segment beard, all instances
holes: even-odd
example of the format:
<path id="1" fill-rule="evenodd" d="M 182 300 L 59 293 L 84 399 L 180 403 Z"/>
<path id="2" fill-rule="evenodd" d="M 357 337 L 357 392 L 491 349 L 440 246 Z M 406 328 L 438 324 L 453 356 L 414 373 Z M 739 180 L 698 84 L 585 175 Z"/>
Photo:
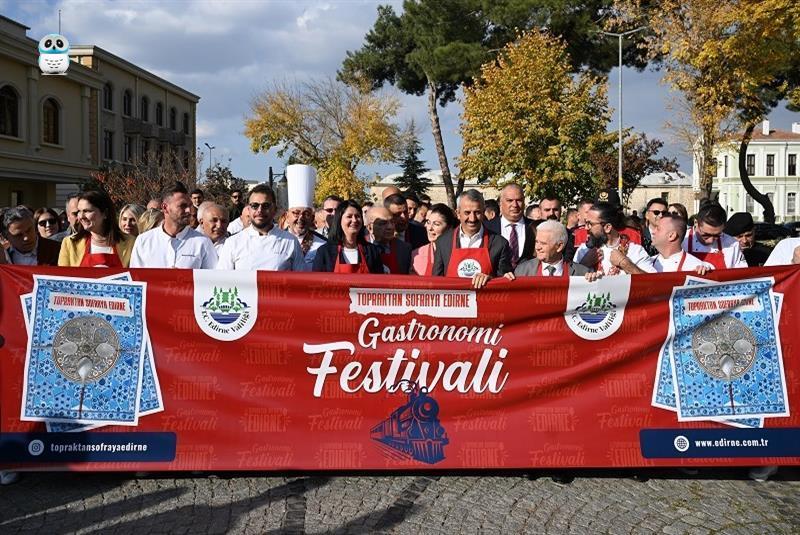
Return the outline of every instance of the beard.
<path id="1" fill-rule="evenodd" d="M 587 248 L 599 248 L 606 244 L 608 240 L 607 236 L 604 234 L 599 237 L 590 234 L 587 238 L 586 242 Z"/>

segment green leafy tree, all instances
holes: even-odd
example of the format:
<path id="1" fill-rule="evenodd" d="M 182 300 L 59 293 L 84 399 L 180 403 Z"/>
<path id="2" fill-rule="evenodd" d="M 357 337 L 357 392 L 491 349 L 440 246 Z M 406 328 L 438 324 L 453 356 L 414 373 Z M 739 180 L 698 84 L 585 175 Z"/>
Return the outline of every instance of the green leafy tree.
<path id="1" fill-rule="evenodd" d="M 524 186 L 527 195 L 535 198 L 553 194 L 566 201 L 592 194 L 597 188 L 593 156 L 612 150 L 614 135 L 605 131 L 610 115 L 606 97 L 606 81 L 587 73 L 574 76 L 564 42 L 543 32 L 529 31 L 516 42 L 508 45 L 495 61 L 484 64 L 481 76 L 472 87 L 465 90 L 465 104 L 461 129 L 464 145 L 463 157 L 460 163 L 462 174 L 497 184 L 510 174 L 516 182 Z"/>
<path id="2" fill-rule="evenodd" d="M 416 195 L 425 194 L 432 184 L 431 179 L 423 174 L 430 170 L 418 156 L 423 151 L 415 129 L 414 121 L 412 121 L 406 134 L 406 145 L 403 152 L 403 157 L 399 162 L 403 170 L 403 174 L 394 181 L 400 189 L 413 191 Z"/>
<path id="3" fill-rule="evenodd" d="M 223 205 L 227 205 L 230 201 L 230 195 L 234 190 L 247 191 L 248 185 L 245 180 L 234 175 L 229 165 L 223 165 L 218 162 L 214 165 L 206 170 L 204 179 L 200 182 L 199 187 L 203 189 L 207 197 L 213 198 L 217 202 Z"/>

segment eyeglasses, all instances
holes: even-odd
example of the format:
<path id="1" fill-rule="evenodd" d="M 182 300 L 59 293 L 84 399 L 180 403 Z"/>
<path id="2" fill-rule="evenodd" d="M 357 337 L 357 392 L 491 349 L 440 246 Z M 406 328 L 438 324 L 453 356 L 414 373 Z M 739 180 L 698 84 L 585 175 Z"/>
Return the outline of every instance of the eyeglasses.
<path id="1" fill-rule="evenodd" d="M 324 211 L 330 214 L 334 213 L 335 212 L 335 208 L 323 208 Z"/>
<path id="2" fill-rule="evenodd" d="M 681 215 L 680 212 L 676 211 L 669 211 L 669 214 L 673 215 L 677 215 L 679 216 Z"/>
<path id="3" fill-rule="evenodd" d="M 669 212 L 666 210 L 647 210 L 657 217 L 664 215 L 665 215 Z"/>
<path id="4" fill-rule="evenodd" d="M 721 237 L 722 233 L 723 232 L 715 233 L 709 233 L 701 231 L 698 229 L 696 233 L 700 236 L 704 238 L 711 238 L 716 239 Z"/>
<path id="5" fill-rule="evenodd" d="M 56 220 L 52 219 L 42 219 L 38 221 L 38 226 L 43 227 L 49 226 L 53 226 L 57 225 L 57 224 Z"/>
<path id="6" fill-rule="evenodd" d="M 267 211 L 273 206 L 272 203 L 268 202 L 261 203 L 253 202 L 252 202 L 248 204 L 248 205 L 251 210 L 255 212 L 261 209 L 265 211 Z"/>
<path id="7" fill-rule="evenodd" d="M 586 220 L 584 224 L 586 228 L 591 228 L 595 225 L 602 225 L 606 223 L 602 222 L 594 222 L 587 220 Z"/>

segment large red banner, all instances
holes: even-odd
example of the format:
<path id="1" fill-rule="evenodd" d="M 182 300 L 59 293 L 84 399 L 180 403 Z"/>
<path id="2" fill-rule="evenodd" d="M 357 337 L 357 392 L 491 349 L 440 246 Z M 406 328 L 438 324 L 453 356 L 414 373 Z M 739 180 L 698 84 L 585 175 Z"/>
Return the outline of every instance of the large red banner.
<path id="1" fill-rule="evenodd" d="M 595 287 L 580 278 L 527 278 L 491 281 L 487 287 L 474 292 L 466 280 L 401 276 L 223 272 L 151 269 L 128 270 L 132 280 L 146 282 L 146 325 L 163 406 L 140 417 L 135 425 L 106 425 L 79 432 L 48 432 L 49 426 L 25 417 L 24 399 L 36 388 L 26 369 L 30 348 L 22 295 L 33 291 L 35 277 L 98 279 L 117 270 L 0 266 L 0 467 L 84 470 L 362 470 L 800 464 L 800 364 L 796 341 L 800 303 L 800 270 L 796 267 L 717 271 L 704 278 L 728 284 L 713 286 L 701 280 L 705 293 L 688 289 L 687 273 L 614 277 Z M 48 305 L 61 304 L 73 312 L 86 304 L 61 294 Z M 768 294 L 752 288 L 747 281 L 766 281 Z M 86 310 L 103 308 L 100 300 Z"/>

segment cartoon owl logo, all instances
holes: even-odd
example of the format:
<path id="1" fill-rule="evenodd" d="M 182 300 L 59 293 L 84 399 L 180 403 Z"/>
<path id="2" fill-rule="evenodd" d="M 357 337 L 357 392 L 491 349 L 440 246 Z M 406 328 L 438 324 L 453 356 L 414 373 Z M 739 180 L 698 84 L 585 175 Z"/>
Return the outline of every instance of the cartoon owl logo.
<path id="1" fill-rule="evenodd" d="M 41 72 L 45 75 L 65 75 L 70 63 L 68 54 L 69 48 L 69 43 L 65 36 L 57 34 L 48 34 L 39 41 L 38 49 L 40 54 L 38 62 Z"/>

